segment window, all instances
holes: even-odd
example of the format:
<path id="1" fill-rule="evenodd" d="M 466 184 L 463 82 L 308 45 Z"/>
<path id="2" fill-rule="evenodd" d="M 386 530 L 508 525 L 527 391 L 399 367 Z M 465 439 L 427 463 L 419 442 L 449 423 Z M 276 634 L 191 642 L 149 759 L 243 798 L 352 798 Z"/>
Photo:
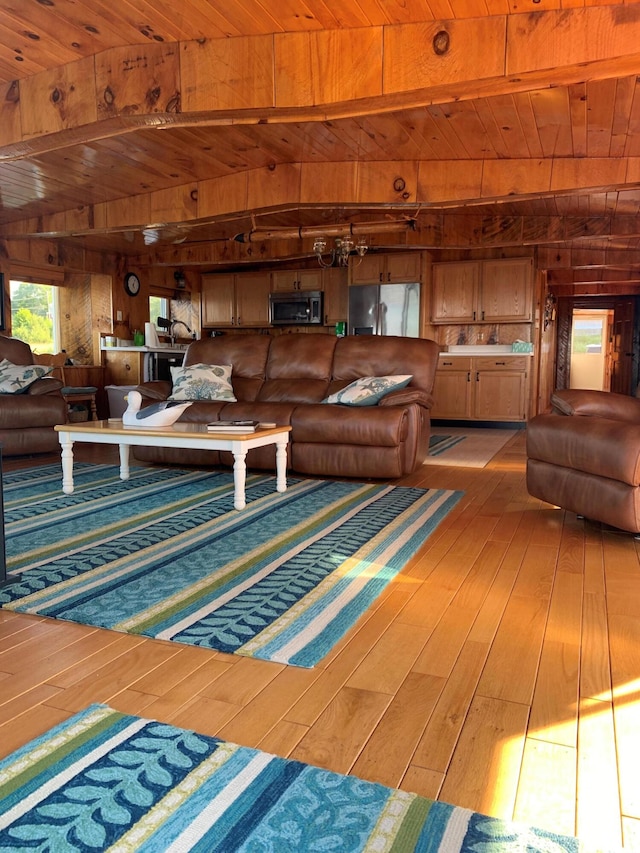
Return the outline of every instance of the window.
<path id="1" fill-rule="evenodd" d="M 60 337 L 58 307 L 58 292 L 56 286 L 13 280 L 10 283 L 11 313 L 11 334 L 29 344 L 34 353 L 55 353 L 60 351 Z"/>
<path id="2" fill-rule="evenodd" d="M 158 328 L 157 323 L 157 318 L 162 317 L 167 319 L 171 318 L 169 313 L 170 309 L 168 298 L 151 295 L 149 298 L 149 316 L 152 323 Z"/>

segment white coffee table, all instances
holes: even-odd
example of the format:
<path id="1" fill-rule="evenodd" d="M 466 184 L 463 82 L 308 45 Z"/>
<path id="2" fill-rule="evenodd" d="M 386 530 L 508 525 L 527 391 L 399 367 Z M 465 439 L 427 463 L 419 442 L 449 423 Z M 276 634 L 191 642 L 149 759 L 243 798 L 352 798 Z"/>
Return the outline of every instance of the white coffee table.
<path id="1" fill-rule="evenodd" d="M 73 472 L 73 443 L 78 442 L 119 445 L 120 461 L 120 480 L 129 479 L 129 446 L 148 446 L 231 451 L 234 457 L 234 507 L 239 510 L 245 508 L 246 456 L 249 449 L 275 444 L 276 488 L 278 492 L 286 491 L 286 465 L 290 426 L 282 426 L 266 429 L 258 429 L 252 433 L 212 433 L 207 431 L 206 425 L 184 423 L 160 428 L 126 427 L 120 422 L 102 420 L 94 422 L 70 423 L 53 427 L 59 434 L 63 478 L 62 487 L 64 493 L 70 494 L 74 491 Z"/>

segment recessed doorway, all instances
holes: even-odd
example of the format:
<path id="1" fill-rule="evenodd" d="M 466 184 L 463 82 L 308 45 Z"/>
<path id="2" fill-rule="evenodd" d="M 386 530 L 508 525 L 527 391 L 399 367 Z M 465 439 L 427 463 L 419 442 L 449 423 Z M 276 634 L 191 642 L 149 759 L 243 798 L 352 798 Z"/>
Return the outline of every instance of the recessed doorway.
<path id="1" fill-rule="evenodd" d="M 611 353 L 613 310 L 574 309 L 571 327 L 571 337 L 569 381 L 570 388 L 600 390 L 609 391 L 611 386 Z"/>

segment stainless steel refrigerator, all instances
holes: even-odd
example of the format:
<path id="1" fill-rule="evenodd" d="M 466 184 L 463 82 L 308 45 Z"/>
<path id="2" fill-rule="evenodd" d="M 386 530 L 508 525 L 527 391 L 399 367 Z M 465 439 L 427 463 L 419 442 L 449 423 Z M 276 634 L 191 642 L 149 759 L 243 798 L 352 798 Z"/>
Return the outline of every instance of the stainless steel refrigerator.
<path id="1" fill-rule="evenodd" d="M 400 284 L 378 284 L 349 286 L 349 311 L 348 316 L 349 334 L 371 334 L 419 337 L 420 317 L 420 283 L 404 283 Z"/>

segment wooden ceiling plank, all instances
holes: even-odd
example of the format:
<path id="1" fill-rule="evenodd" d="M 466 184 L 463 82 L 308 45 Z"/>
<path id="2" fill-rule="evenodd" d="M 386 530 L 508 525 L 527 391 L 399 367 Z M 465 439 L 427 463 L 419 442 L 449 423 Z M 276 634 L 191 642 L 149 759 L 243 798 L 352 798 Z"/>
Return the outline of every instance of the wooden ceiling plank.
<path id="1" fill-rule="evenodd" d="M 485 124 L 475 104 L 470 102 L 454 103 L 445 107 L 430 107 L 429 111 L 435 118 L 436 122 L 443 123 L 450 138 L 456 137 L 458 156 L 465 158 L 480 159 L 494 157 L 498 155 L 491 136 L 488 132 Z"/>
<path id="2" fill-rule="evenodd" d="M 545 91 L 539 90 L 531 93 L 531 100 L 538 129 L 538 133 L 543 149 L 544 157 L 569 157 L 573 154 L 568 93 L 566 89 L 550 89 Z"/>
<path id="3" fill-rule="evenodd" d="M 583 157 L 588 156 L 587 124 L 588 120 L 587 85 L 583 82 L 579 83 L 568 86 L 568 93 L 572 138 L 573 156 L 578 157 Z"/>
<path id="4" fill-rule="evenodd" d="M 465 141 L 461 139 L 460 135 L 450 121 L 451 116 L 458 114 L 456 110 L 457 105 L 430 105 L 425 111 L 432 119 L 437 129 L 437 133 L 439 137 L 447 142 L 449 147 L 454 152 L 454 159 L 470 159 L 470 155 L 465 145 Z"/>
<path id="5" fill-rule="evenodd" d="M 587 86 L 587 143 L 588 157 L 608 157 L 610 154 L 616 92 L 616 80 L 611 80 L 591 81 Z"/>
<path id="6" fill-rule="evenodd" d="M 629 118 L 635 90 L 637 85 L 637 79 L 635 75 L 617 79 L 616 86 L 613 122 L 611 130 L 611 139 L 609 156 L 618 157 L 625 155 L 627 140 L 629 136 Z"/>
<path id="7" fill-rule="evenodd" d="M 628 115 L 628 129 L 624 153 L 628 157 L 635 157 L 640 156 L 640 83 L 636 80 L 631 101 L 631 106 Z"/>
<path id="8" fill-rule="evenodd" d="M 514 102 L 509 96 L 488 99 L 482 98 L 475 102 L 479 117 L 484 127 L 492 149 L 498 157 L 525 157 L 529 155 L 528 147 L 522 133 Z"/>
<path id="9" fill-rule="evenodd" d="M 543 156 L 543 149 L 530 92 L 529 93 L 515 93 L 513 97 L 522 131 L 526 141 L 529 155 L 534 158 L 539 158 Z"/>
<path id="10" fill-rule="evenodd" d="M 421 109 L 417 110 L 410 110 L 393 113 L 394 118 L 411 138 L 419 149 L 421 159 L 437 159 L 435 152 L 431 145 L 425 130 L 425 118 L 426 114 L 424 110 Z"/>

